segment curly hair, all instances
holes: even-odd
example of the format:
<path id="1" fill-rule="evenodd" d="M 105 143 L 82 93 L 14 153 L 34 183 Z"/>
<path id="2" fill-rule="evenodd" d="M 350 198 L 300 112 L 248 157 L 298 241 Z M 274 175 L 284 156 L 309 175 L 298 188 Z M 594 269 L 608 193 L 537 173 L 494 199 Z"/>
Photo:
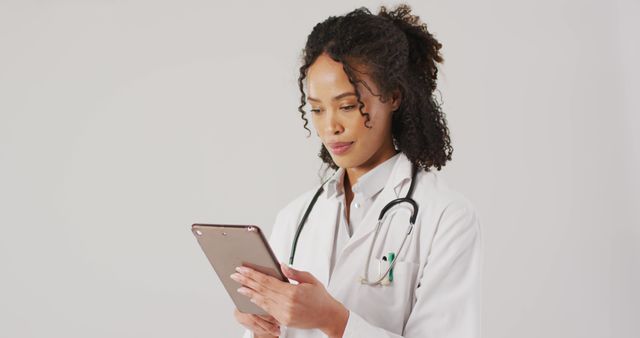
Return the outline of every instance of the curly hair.
<path id="1" fill-rule="evenodd" d="M 298 85 L 301 93 L 301 100 L 298 109 L 304 122 L 304 128 L 310 133 L 307 116 L 303 108 L 306 104 L 306 97 L 303 86 L 309 68 L 321 54 L 326 53 L 335 61 L 341 63 L 346 74 L 355 91 L 360 113 L 365 119 L 365 126 L 369 127 L 369 114 L 362 110 L 364 105 L 355 84 L 360 83 L 371 91 L 365 82 L 358 78 L 356 65 L 363 65 L 380 89 L 381 93 L 371 93 L 384 102 L 393 90 L 399 89 L 402 99 L 399 107 L 392 115 L 392 136 L 395 147 L 404 153 L 410 161 L 426 171 L 431 167 L 441 169 L 451 157 L 453 151 L 445 116 L 434 96 L 438 72 L 437 63 L 442 63 L 443 59 L 439 51 L 442 46 L 427 29 L 418 16 L 412 14 L 410 6 L 401 4 L 389 11 L 385 6 L 381 6 L 378 14 L 374 15 L 366 7 L 361 7 L 341 16 L 332 16 L 315 26 L 309 35 L 302 53 L 302 65 L 299 69 Z M 318 156 L 333 169 L 338 168 L 323 144 Z"/>

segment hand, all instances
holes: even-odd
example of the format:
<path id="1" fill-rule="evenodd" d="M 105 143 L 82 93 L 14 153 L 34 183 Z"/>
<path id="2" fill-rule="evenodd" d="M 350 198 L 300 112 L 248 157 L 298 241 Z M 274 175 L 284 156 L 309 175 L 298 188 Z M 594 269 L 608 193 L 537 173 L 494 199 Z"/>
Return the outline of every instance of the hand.
<path id="1" fill-rule="evenodd" d="M 253 332 L 255 336 L 270 336 L 278 337 L 280 334 L 280 326 L 278 322 L 271 316 L 266 316 L 244 313 L 241 312 L 235 309 L 234 314 L 235 319 L 242 325 Z"/>
<path id="2" fill-rule="evenodd" d="M 306 329 L 313 328 L 318 328 L 331 337 L 335 336 L 341 337 L 347 322 L 349 314 L 348 310 L 328 293 L 322 284 L 309 272 L 295 270 L 285 264 L 281 264 L 282 270 L 287 278 L 297 281 L 297 285 L 283 282 L 275 278 L 246 267 L 235 268 L 238 273 L 231 274 L 231 278 L 244 286 L 237 291 L 250 298 L 250 300 L 272 315 L 282 325 Z"/>

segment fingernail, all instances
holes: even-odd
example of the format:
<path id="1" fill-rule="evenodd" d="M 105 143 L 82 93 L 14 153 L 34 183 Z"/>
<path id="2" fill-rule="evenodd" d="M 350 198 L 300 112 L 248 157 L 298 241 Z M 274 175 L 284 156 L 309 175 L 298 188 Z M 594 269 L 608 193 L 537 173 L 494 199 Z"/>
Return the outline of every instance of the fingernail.
<path id="1" fill-rule="evenodd" d="M 230 275 L 230 278 L 234 280 L 234 281 L 238 281 L 239 277 L 240 276 L 236 273 L 234 273 Z"/>
<path id="2" fill-rule="evenodd" d="M 241 287 L 237 289 L 237 292 L 243 295 L 247 295 L 248 293 L 246 288 L 242 287 Z"/>
<path id="3" fill-rule="evenodd" d="M 235 270 L 240 273 L 245 273 L 249 271 L 249 269 L 243 266 L 239 266 L 238 268 L 237 266 Z"/>

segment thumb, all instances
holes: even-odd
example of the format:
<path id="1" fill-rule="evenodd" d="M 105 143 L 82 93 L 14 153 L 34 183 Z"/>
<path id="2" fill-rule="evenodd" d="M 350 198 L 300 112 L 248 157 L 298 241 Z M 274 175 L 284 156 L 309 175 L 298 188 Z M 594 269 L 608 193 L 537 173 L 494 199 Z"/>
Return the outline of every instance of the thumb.
<path id="1" fill-rule="evenodd" d="M 300 283 L 316 284 L 319 282 L 310 272 L 297 270 L 284 263 L 281 263 L 281 269 L 287 278 L 292 279 Z"/>

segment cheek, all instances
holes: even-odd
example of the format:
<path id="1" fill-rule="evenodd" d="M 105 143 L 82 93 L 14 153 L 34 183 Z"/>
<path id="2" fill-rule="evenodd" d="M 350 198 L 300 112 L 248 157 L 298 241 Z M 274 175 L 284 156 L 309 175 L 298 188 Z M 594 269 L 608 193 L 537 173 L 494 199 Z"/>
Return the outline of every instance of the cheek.
<path id="1" fill-rule="evenodd" d="M 311 114 L 309 118 L 310 123 L 311 121 L 312 128 L 314 128 L 318 134 L 322 127 L 321 122 L 322 124 L 321 119 L 317 118 L 316 115 L 312 114 Z"/>
<path id="2" fill-rule="evenodd" d="M 381 103 L 379 102 L 375 102 L 377 103 L 369 104 L 368 107 L 370 108 L 364 111 L 369 112 L 371 123 L 378 123 L 376 124 L 382 123 L 385 117 L 385 111 L 386 107 Z"/>
<path id="3" fill-rule="evenodd" d="M 359 111 L 354 111 L 349 118 L 344 120 L 344 124 L 346 128 L 350 130 L 352 134 L 356 134 L 360 135 L 368 129 L 365 126 L 366 117 L 361 115 Z"/>
<path id="4" fill-rule="evenodd" d="M 362 129 L 363 132 L 371 133 L 375 133 L 379 126 L 384 123 L 383 119 L 380 117 L 383 117 L 379 111 L 374 109 L 366 110 L 363 111 L 369 114 L 360 116 L 358 123 L 358 127 Z"/>

